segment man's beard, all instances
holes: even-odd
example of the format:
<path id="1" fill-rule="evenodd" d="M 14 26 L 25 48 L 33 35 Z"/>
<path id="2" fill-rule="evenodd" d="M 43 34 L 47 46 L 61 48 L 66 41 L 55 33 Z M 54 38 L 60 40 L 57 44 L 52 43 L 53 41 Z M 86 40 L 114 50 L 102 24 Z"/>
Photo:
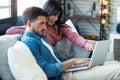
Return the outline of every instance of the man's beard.
<path id="1" fill-rule="evenodd" d="M 34 33 L 38 35 L 43 35 L 43 34 L 45 30 L 40 30 L 42 31 L 35 30 L 33 27 L 32 29 L 33 33 Z"/>

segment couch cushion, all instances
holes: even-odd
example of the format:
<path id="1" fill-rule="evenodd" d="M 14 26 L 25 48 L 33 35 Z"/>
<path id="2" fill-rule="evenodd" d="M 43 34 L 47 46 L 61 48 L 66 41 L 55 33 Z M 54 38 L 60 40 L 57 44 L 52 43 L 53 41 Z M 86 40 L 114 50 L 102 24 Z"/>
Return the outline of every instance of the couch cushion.
<path id="1" fill-rule="evenodd" d="M 65 23 L 66 24 L 69 26 L 72 31 L 78 33 L 73 23 L 69 18 Z"/>
<path id="2" fill-rule="evenodd" d="M 8 48 L 14 45 L 16 41 L 20 38 L 21 35 L 17 34 L 15 35 L 4 35 L 0 36 L 0 75 L 3 80 L 14 80 L 14 79 L 9 69 L 7 57 L 7 52 Z"/>
<path id="3" fill-rule="evenodd" d="M 84 58 L 89 56 L 89 52 L 83 48 L 80 47 L 74 44 L 67 39 L 65 38 L 64 37 L 61 41 L 57 42 L 56 46 L 55 44 L 55 48 L 60 54 L 60 55 L 66 58 L 73 58 L 71 57 L 79 58 L 83 58 L 84 56 Z"/>
<path id="4" fill-rule="evenodd" d="M 47 78 L 45 74 L 42 69 L 38 65 L 36 61 L 28 47 L 22 42 L 21 41 L 17 41 L 15 45 L 13 47 L 9 48 L 8 53 L 8 61 L 10 69 L 12 73 L 16 80 L 47 80 Z"/>

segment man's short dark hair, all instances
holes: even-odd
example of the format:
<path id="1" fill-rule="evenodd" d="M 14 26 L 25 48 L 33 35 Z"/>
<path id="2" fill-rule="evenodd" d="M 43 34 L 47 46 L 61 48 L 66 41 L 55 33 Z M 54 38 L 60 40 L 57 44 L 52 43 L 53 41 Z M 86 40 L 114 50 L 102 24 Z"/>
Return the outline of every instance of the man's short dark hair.
<path id="1" fill-rule="evenodd" d="M 37 19 L 38 16 L 43 16 L 47 17 L 47 13 L 42 9 L 38 7 L 32 6 L 33 7 L 29 7 L 24 10 L 23 15 L 23 20 L 25 24 L 25 26 L 28 20 L 33 21 L 36 19 Z"/>

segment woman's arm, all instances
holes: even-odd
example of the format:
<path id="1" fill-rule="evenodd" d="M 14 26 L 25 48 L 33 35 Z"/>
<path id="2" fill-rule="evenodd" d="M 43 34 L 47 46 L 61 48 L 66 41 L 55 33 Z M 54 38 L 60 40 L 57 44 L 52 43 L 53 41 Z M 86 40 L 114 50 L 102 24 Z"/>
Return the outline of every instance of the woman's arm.
<path id="1" fill-rule="evenodd" d="M 12 26 L 14 27 L 10 27 L 6 32 L 6 34 L 10 35 L 15 34 L 23 34 L 25 31 L 25 26 Z"/>
<path id="2" fill-rule="evenodd" d="M 93 45 L 88 42 L 88 40 L 87 40 L 81 36 L 77 33 L 72 31 L 69 27 L 65 26 L 66 27 L 62 27 L 61 31 L 63 36 L 64 36 L 73 43 L 81 47 L 87 49 L 85 50 L 92 51 L 93 49 Z"/>

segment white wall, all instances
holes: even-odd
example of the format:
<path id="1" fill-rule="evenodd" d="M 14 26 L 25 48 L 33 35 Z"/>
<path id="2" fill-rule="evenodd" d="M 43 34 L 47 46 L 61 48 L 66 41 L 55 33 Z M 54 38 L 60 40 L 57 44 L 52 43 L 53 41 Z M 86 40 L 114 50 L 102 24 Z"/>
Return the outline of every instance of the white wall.
<path id="1" fill-rule="evenodd" d="M 117 18 L 117 7 L 120 7 L 120 0 L 111 0 L 111 32 L 114 31 L 115 32 L 116 31 L 116 27 L 118 23 Z M 119 15 L 120 15 L 120 14 L 119 13 Z"/>

